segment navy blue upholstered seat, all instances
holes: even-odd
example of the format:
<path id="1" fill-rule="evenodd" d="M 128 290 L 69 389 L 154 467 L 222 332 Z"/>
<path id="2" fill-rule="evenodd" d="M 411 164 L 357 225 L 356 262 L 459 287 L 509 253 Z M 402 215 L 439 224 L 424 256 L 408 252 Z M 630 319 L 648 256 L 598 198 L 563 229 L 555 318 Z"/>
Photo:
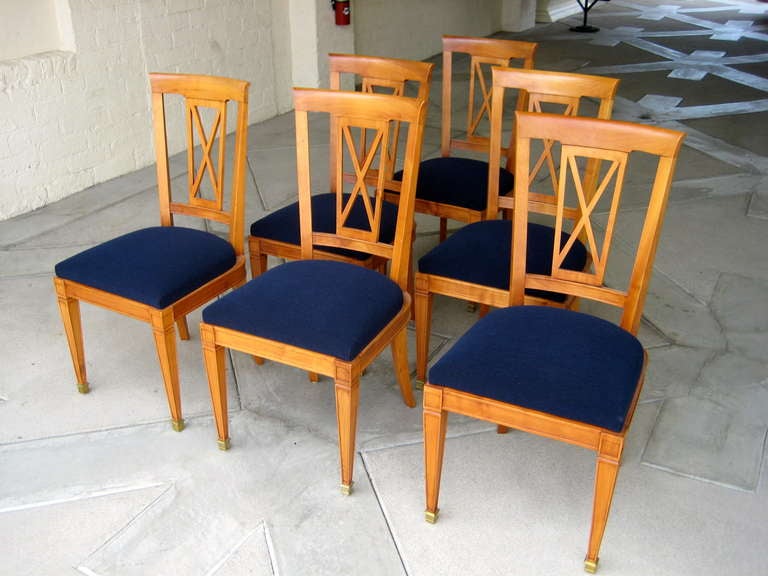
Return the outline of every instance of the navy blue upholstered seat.
<path id="1" fill-rule="evenodd" d="M 488 190 L 488 163 L 484 161 L 460 157 L 441 157 L 422 161 L 420 165 L 416 194 L 416 199 L 436 202 L 481 211 L 486 209 Z M 503 195 L 512 190 L 514 185 L 514 176 L 502 167 L 499 171 L 499 194 Z M 399 172 L 394 175 L 394 179 L 398 180 L 402 177 Z"/>
<path id="2" fill-rule="evenodd" d="M 300 226 L 298 201 L 290 205 L 276 211 L 252 223 L 250 230 L 251 236 L 270 239 L 300 246 Z M 330 193 L 316 195 L 312 196 L 312 223 L 315 232 L 334 233 L 336 224 L 336 196 Z M 391 244 L 394 238 L 397 216 L 397 205 L 385 201 L 380 226 L 380 241 Z M 364 230 L 370 230 L 362 199 L 357 198 L 346 225 Z M 369 254 L 346 249 L 323 246 L 322 251 L 331 252 L 362 261 L 370 257 Z"/>
<path id="3" fill-rule="evenodd" d="M 612 323 L 590 315 L 559 308 L 536 306 L 518 306 L 493 311 L 474 325 L 429 371 L 429 383 L 446 387 L 601 427 L 618 432 L 622 430 L 642 371 L 644 356 L 642 345 L 636 337 Z"/>
<path id="4" fill-rule="evenodd" d="M 401 288 L 386 276 L 372 270 L 342 262 L 318 260 L 299 260 L 273 268 L 203 309 L 203 322 L 210 324 L 281 342 L 349 361 L 355 358 L 401 309 L 403 304 L 403 294 Z"/>
<path id="5" fill-rule="evenodd" d="M 210 233 L 193 229 L 172 226 L 168 227 L 151 227 L 126 234 L 84 251 L 60 262 L 55 267 L 55 272 L 58 277 L 76 282 L 162 309 L 232 268 L 236 262 L 235 251 L 229 242 Z"/>
<path id="6" fill-rule="evenodd" d="M 419 272 L 458 280 L 504 290 L 509 290 L 512 222 L 508 220 L 490 220 L 475 223 L 462 227 L 420 259 L 418 263 Z M 554 228 L 529 222 L 527 245 L 527 272 L 535 274 L 551 274 L 554 237 Z M 578 271 L 583 270 L 587 260 L 587 250 L 578 239 L 569 252 L 563 264 L 564 268 Z M 528 294 L 563 303 L 567 297 L 562 294 L 529 289 Z M 565 244 L 570 236 L 564 231 L 561 235 L 561 246 Z"/>

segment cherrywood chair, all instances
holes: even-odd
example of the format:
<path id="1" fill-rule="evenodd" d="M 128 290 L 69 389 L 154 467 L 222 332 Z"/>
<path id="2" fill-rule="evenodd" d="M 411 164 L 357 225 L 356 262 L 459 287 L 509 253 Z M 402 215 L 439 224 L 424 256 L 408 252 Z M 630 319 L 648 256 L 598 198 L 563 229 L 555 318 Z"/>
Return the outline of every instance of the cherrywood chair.
<path id="1" fill-rule="evenodd" d="M 391 345 L 396 377 L 406 406 L 415 406 L 407 363 L 406 328 L 410 314 L 411 299 L 406 289 L 413 222 L 413 203 L 426 111 L 426 101 L 398 96 L 296 88 L 294 92 L 298 186 L 301 227 L 301 259 L 274 267 L 204 309 L 201 337 L 221 450 L 229 447 L 224 347 L 331 377 L 334 381 L 341 464 L 341 489 L 346 495 L 351 491 L 360 378 L 363 371 L 386 347 Z M 331 190 L 336 200 L 336 229 L 330 233 L 314 229 L 310 184 L 308 112 L 330 114 L 331 147 L 333 160 Z M 366 176 L 371 167 L 382 162 L 392 148 L 391 130 L 394 122 L 407 130 L 400 202 L 397 208 L 397 224 L 392 243 L 382 242 L 380 232 L 384 208 L 385 173 L 380 170 L 374 186 Z M 338 247 L 378 255 L 390 261 L 389 276 L 355 264 L 326 259 L 319 247 Z M 363 201 L 368 220 L 362 228 L 348 220 L 357 197 Z M 363 129 L 373 134 L 361 159 L 357 136 Z M 357 177 L 353 184 L 344 179 L 345 166 L 351 166 Z"/>
<path id="2" fill-rule="evenodd" d="M 481 314 L 489 308 L 507 305 L 509 291 L 512 224 L 510 220 L 489 219 L 465 225 L 419 259 L 415 282 L 415 314 L 417 342 L 417 381 L 424 383 L 427 363 L 433 295 L 439 294 L 481 304 Z M 619 80 L 611 78 L 568 73 L 494 67 L 492 71 L 492 100 L 491 145 L 494 151 L 501 150 L 502 134 L 508 129 L 512 139 L 503 154 L 507 171 L 512 170 L 514 163 L 514 117 L 505 113 L 505 98 L 510 91 L 517 91 L 516 109 L 522 111 L 559 113 L 575 116 L 584 113 L 584 100 L 588 98 L 598 102 L 596 113 L 598 118 L 609 119 L 611 115 Z M 531 180 L 541 178 L 537 185 L 538 192 L 529 194 L 530 210 L 543 216 L 535 223 L 528 223 L 528 267 L 531 272 L 547 271 L 551 263 L 555 234 L 553 225 L 557 207 L 553 177 L 554 164 L 552 142 L 544 145 L 530 176 Z M 578 299 L 564 294 L 532 290 L 526 293 L 526 303 L 567 307 L 575 307 Z M 586 238 L 582 230 L 562 264 L 567 269 L 580 270 L 589 264 L 589 253 L 584 243 Z M 494 213 L 500 212 L 500 162 L 493 161 L 488 165 L 489 205 Z M 567 207 L 566 214 L 572 220 L 579 217 L 580 209 L 577 205 Z M 599 164 L 591 163 L 588 183 L 592 188 Z M 569 228 L 561 232 L 560 241 L 564 245 L 570 238 Z M 500 160 L 502 152 L 491 156 Z"/>
<path id="3" fill-rule="evenodd" d="M 221 77 L 179 74 L 150 73 L 152 108 L 161 226 L 141 229 L 118 237 L 61 261 L 56 265 L 54 283 L 80 393 L 88 393 L 79 305 L 80 301 L 88 302 L 149 323 L 152 328 L 174 429 L 183 430 L 174 324 L 182 341 L 190 338 L 185 315 L 245 280 L 245 259 L 243 247 L 245 172 L 249 82 Z M 173 196 L 169 169 L 165 98 L 183 100 L 188 172 L 186 193 Z M 231 183 L 225 187 L 227 108 L 237 108 Z M 194 219 L 202 219 L 200 227 L 174 226 L 174 215 Z M 205 220 L 227 228 L 227 239 L 204 229 Z"/>
<path id="4" fill-rule="evenodd" d="M 463 414 L 590 449 L 597 453 L 593 518 L 584 569 L 595 572 L 626 435 L 642 385 L 647 355 L 636 337 L 677 156 L 685 134 L 665 129 L 617 121 L 517 112 L 516 171 L 514 198 L 502 198 L 502 203 L 513 209 L 513 246 L 508 307 L 490 312 L 465 333 L 429 371 L 429 382 L 424 389 L 424 419 L 426 487 L 426 520 L 435 523 L 438 513 L 438 498 L 448 412 Z M 576 225 L 585 229 L 593 255 L 591 269 L 579 272 L 562 267 L 569 245 L 554 249 L 551 269 L 545 273 L 526 273 L 528 220 L 530 202 L 531 144 L 535 139 L 561 143 L 561 158 L 559 164 L 557 230 L 563 225 L 565 197 L 573 195 L 583 207 L 583 217 Z M 639 169 L 650 182 L 648 203 L 631 272 L 624 288 L 606 287 L 605 276 L 627 164 L 635 152 L 651 155 L 656 163 L 656 170 Z M 621 312 L 618 325 L 592 315 L 561 308 L 523 304 L 527 288 L 571 294 L 615 307 Z M 584 159 L 602 159 L 598 183 L 590 200 Z M 602 234 L 592 221 L 597 203 L 608 211 L 601 214 Z"/>
<path id="5" fill-rule="evenodd" d="M 340 90 L 345 83 L 355 84 L 365 93 L 385 93 L 401 96 L 409 96 L 428 101 L 434 64 L 408 60 L 346 54 L 329 54 L 330 89 Z M 256 277 L 266 271 L 268 255 L 289 260 L 301 259 L 301 250 L 299 232 L 299 202 L 294 202 L 252 223 L 248 241 L 252 276 Z M 331 193 L 314 194 L 312 199 L 313 224 L 317 232 L 332 232 L 335 228 L 335 195 Z M 369 268 L 385 271 L 387 261 L 378 255 L 335 247 L 326 247 L 319 250 L 324 258 L 359 264 Z M 400 184 L 392 179 L 397 162 L 399 126 L 393 125 L 392 145 L 384 164 L 387 188 L 398 188 Z M 397 216 L 394 204 L 387 202 L 381 229 L 383 242 L 391 242 L 394 234 Z M 353 208 L 353 219 L 361 223 L 367 220 L 363 203 L 358 201 Z M 378 172 L 371 169 L 369 179 L 378 178 Z M 358 153 L 365 154 L 365 147 L 361 147 Z M 354 180 L 354 174 L 349 174 L 345 177 Z"/>
<path id="6" fill-rule="evenodd" d="M 479 153 L 487 158 L 490 143 L 489 128 L 491 105 L 491 66 L 507 66 L 519 62 L 524 69 L 533 69 L 537 43 L 491 38 L 463 37 L 446 35 L 442 37 L 443 51 L 441 122 L 441 157 L 422 161 L 416 196 L 416 212 L 438 216 L 440 220 L 439 241 L 443 241 L 447 236 L 447 219 L 469 223 L 496 217 L 496 209 L 488 200 L 488 161 L 453 154 L 459 151 Z M 466 124 L 459 135 L 454 135 L 453 116 L 453 100 L 463 100 L 464 94 L 457 89 L 465 75 L 453 73 L 454 54 L 468 55 L 470 59 Z M 513 188 L 513 176 L 506 168 L 500 175 L 500 188 L 504 194 Z"/>

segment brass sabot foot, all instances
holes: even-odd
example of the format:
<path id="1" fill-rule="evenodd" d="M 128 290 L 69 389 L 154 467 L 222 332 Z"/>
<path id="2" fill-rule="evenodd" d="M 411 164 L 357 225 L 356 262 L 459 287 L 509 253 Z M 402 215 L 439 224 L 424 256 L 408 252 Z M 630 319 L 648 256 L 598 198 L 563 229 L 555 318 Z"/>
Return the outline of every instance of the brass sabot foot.
<path id="1" fill-rule="evenodd" d="M 183 418 L 181 419 L 175 420 L 171 420 L 171 424 L 174 431 L 179 432 L 183 430 L 185 426 Z"/>

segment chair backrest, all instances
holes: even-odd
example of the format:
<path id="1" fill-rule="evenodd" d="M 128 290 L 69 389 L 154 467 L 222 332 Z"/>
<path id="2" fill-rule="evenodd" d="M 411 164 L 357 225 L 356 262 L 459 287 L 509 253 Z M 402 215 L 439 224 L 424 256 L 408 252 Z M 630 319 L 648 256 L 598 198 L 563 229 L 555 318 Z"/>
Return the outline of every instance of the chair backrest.
<path id="1" fill-rule="evenodd" d="M 442 39 L 443 49 L 443 67 L 441 133 L 441 156 L 450 156 L 451 151 L 460 149 L 477 151 L 487 153 L 489 145 L 488 131 L 483 135 L 483 120 L 490 121 L 491 97 L 491 77 L 490 68 L 494 66 L 508 67 L 515 61 L 522 61 L 522 68 L 533 69 L 537 43 L 490 38 L 466 37 L 445 35 Z M 452 138 L 453 87 L 454 83 L 453 62 L 454 53 L 468 54 L 470 58 L 467 114 L 464 137 Z"/>
<path id="2" fill-rule="evenodd" d="M 420 158 L 427 104 L 422 100 L 397 96 L 328 90 L 293 88 L 296 124 L 297 167 L 299 198 L 302 259 L 313 258 L 315 248 L 324 246 L 344 248 L 380 256 L 391 260 L 389 276 L 405 290 L 407 283 L 417 175 Z M 336 159 L 331 171 L 331 192 L 336 194 L 336 234 L 313 232 L 311 207 L 309 117 L 311 111 L 330 115 L 331 155 Z M 401 123 L 407 133 L 403 163 L 403 174 L 397 214 L 396 230 L 392 244 L 380 241 L 380 234 L 386 179 L 380 170 L 374 184 L 369 181 L 368 173 L 378 160 L 387 155 L 392 145 L 391 130 L 392 123 Z M 367 223 L 365 230 L 349 223 L 354 205 L 363 202 Z M 358 151 L 361 144 L 358 135 L 364 130 L 371 136 L 366 145 L 366 154 L 361 158 Z M 354 182 L 347 182 L 345 166 L 350 166 L 355 176 Z"/>
<path id="3" fill-rule="evenodd" d="M 610 119 L 618 86 L 620 80 L 607 77 L 557 72 L 493 67 L 492 72 L 492 98 L 491 141 L 489 162 L 492 166 L 489 173 L 489 210 L 498 205 L 499 201 L 499 155 L 505 155 L 505 168 L 514 173 L 515 130 L 514 115 L 504 115 L 505 98 L 508 90 L 516 90 L 516 111 L 557 113 L 569 116 L 580 116 L 583 111 L 583 98 L 598 100 L 597 118 Z M 529 209 L 544 214 L 555 215 L 556 205 L 555 163 L 552 155 L 554 150 L 551 142 L 544 142 L 541 152 L 529 176 L 531 182 L 538 177 L 545 166 L 549 173 L 550 191 L 529 192 Z M 592 191 L 600 166 L 599 160 L 594 159 L 587 167 L 587 188 Z M 505 130 L 505 119 L 509 119 L 510 140 L 507 146 L 503 146 L 503 134 Z M 578 218 L 578 207 L 566 207 L 566 214 L 572 218 Z"/>
<path id="4" fill-rule="evenodd" d="M 431 85 L 431 80 L 434 64 L 420 61 L 349 54 L 333 54 L 329 54 L 330 88 L 336 90 L 341 89 L 345 78 L 351 78 L 353 85 L 361 91 L 367 93 L 390 94 L 396 96 L 411 96 L 428 102 Z M 391 144 L 384 169 L 388 189 L 398 191 L 402 182 L 393 179 L 398 159 L 398 149 L 400 130 L 400 124 L 396 122 L 392 126 Z M 375 180 L 378 176 L 378 171 L 371 171 L 368 178 Z M 366 146 L 360 146 L 358 152 L 364 157 L 366 153 Z M 336 165 L 332 150 L 330 160 L 331 166 Z M 364 143 L 367 138 L 364 130 L 361 136 Z"/>
<path id="5" fill-rule="evenodd" d="M 174 214 L 200 218 L 222 223 L 227 227 L 229 240 L 238 255 L 243 254 L 246 146 L 248 122 L 248 96 L 249 82 L 224 77 L 184 74 L 150 73 L 154 134 L 161 219 L 161 225 L 172 226 Z M 172 197 L 168 156 L 169 152 L 165 97 L 169 93 L 183 98 L 188 177 L 186 199 Z M 226 168 L 227 111 L 230 100 L 236 104 L 233 163 L 231 181 L 228 185 L 225 178 Z"/>
<path id="6" fill-rule="evenodd" d="M 677 157 L 685 135 L 681 132 L 639 124 L 599 119 L 524 112 L 516 112 L 516 152 L 510 299 L 510 305 L 522 305 L 526 288 L 567 294 L 612 305 L 621 309 L 620 326 L 635 335 L 638 329 Z M 559 143 L 560 155 L 557 170 L 557 188 L 558 208 L 556 212 L 555 238 L 559 238 L 565 219 L 563 207 L 568 196 L 574 196 L 582 209 L 581 218 L 575 222 L 574 233 L 568 242 L 561 246 L 555 242 L 550 275 L 526 274 L 526 252 L 530 186 L 529 176 L 535 163 L 530 149 L 536 140 Z M 647 207 L 630 275 L 623 287 L 608 287 L 605 282 L 606 270 L 625 178 L 633 153 L 650 156 L 656 164 L 656 169 L 650 172 L 645 164 L 638 170 L 632 170 L 633 176 L 647 179 L 648 187 Z M 560 267 L 577 235 L 583 228 L 592 260 L 590 269 L 582 271 L 568 270 Z M 594 192 L 589 199 L 585 184 L 587 159 L 599 159 L 602 166 Z M 601 204 L 600 227 L 595 227 L 596 205 Z"/>
<path id="7" fill-rule="evenodd" d="M 431 80 L 434 64 L 426 62 L 400 59 L 350 54 L 339 54 L 333 53 L 328 55 L 330 76 L 330 88 L 337 90 L 341 89 L 344 74 L 354 75 L 354 82 L 364 92 L 388 93 L 399 96 L 409 96 L 406 87 L 411 83 L 416 90 L 415 97 L 425 100 L 429 98 Z"/>

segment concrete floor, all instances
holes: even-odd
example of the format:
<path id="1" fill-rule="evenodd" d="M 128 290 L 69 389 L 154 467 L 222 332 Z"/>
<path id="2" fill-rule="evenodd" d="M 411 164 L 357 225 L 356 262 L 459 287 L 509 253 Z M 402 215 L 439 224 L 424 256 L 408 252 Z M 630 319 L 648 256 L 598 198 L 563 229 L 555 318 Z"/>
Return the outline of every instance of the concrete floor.
<path id="1" fill-rule="evenodd" d="M 376 361 L 362 382 L 354 495 L 345 498 L 338 493 L 338 456 L 332 385 L 327 379 L 311 385 L 302 372 L 271 363 L 258 367 L 241 354 L 232 354 L 229 376 L 232 449 L 218 451 L 197 333 L 199 313 L 191 315 L 192 341 L 179 346 L 183 406 L 188 427 L 182 434 L 172 432 L 150 332 L 145 325 L 90 306 L 82 306 L 91 394 L 78 395 L 50 280 L 56 261 L 127 230 L 157 222 L 153 167 L 95 187 L 28 215 L 0 223 L 0 351 L 0 574 L 7 575 L 365 575 L 579 575 L 588 534 L 594 461 L 592 453 L 521 433 L 499 436 L 489 424 L 455 417 L 449 425 L 438 525 L 424 523 L 421 411 L 403 406 L 387 354 Z M 764 462 L 768 409 L 768 173 L 768 29 L 764 2 L 613 1 L 596 5 L 588 18 L 602 30 L 593 36 L 568 32 L 579 16 L 510 37 L 540 41 L 537 67 L 617 76 L 622 79 L 615 117 L 686 130 L 688 137 L 680 159 L 640 335 L 650 354 L 649 375 L 632 429 L 601 554 L 600 573 L 622 575 L 768 574 L 768 483 Z M 251 127 L 248 221 L 295 199 L 291 117 L 286 115 Z M 475 320 L 462 302 L 437 299 L 432 344 L 437 356 Z M 439 107 L 432 105 L 423 156 L 436 156 L 439 144 Z M 434 219 L 419 218 L 418 254 L 436 243 Z M 626 232 L 635 224 L 629 207 Z M 432 94 L 439 95 L 439 73 Z"/>

